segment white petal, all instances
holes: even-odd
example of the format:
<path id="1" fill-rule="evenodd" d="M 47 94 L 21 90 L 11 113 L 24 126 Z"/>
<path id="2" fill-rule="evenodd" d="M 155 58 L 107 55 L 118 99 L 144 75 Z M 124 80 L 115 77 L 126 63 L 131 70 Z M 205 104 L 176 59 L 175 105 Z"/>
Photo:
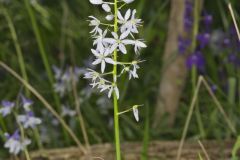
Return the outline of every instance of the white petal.
<path id="1" fill-rule="evenodd" d="M 114 60 L 110 58 L 105 58 L 105 61 L 108 63 L 112 64 L 116 64 Z"/>
<path id="2" fill-rule="evenodd" d="M 112 94 L 113 88 L 112 86 L 108 93 L 108 98 L 110 98 Z"/>
<path id="3" fill-rule="evenodd" d="M 97 59 L 91 64 L 96 65 L 100 63 L 101 63 L 102 60 L 101 59 Z"/>
<path id="4" fill-rule="evenodd" d="M 146 48 L 147 47 L 146 44 L 138 40 L 137 39 L 135 43 L 137 47 L 138 46 L 143 48 Z"/>
<path id="5" fill-rule="evenodd" d="M 100 56 L 98 52 L 97 54 L 97 51 L 93 49 L 91 49 L 92 53 L 97 57 L 99 57 Z"/>
<path id="6" fill-rule="evenodd" d="M 119 90 L 115 85 L 114 89 L 117 99 L 119 99 Z"/>
<path id="7" fill-rule="evenodd" d="M 111 44 L 117 43 L 116 42 L 116 40 L 112 38 L 104 38 L 103 41 L 104 42 Z"/>
<path id="8" fill-rule="evenodd" d="M 97 5 L 102 4 L 104 2 L 101 0 L 90 0 L 90 3 Z"/>
<path id="9" fill-rule="evenodd" d="M 118 46 L 118 44 L 116 43 L 112 45 L 110 51 L 111 53 L 114 52 L 115 48 L 116 50 Z"/>
<path id="10" fill-rule="evenodd" d="M 109 5 L 107 4 L 103 4 L 102 6 L 103 10 L 107 12 L 111 12 L 111 9 Z"/>
<path id="11" fill-rule="evenodd" d="M 127 40 L 122 40 L 122 43 L 128 45 L 134 45 L 135 43 L 135 41 L 134 40 L 130 40 L 126 39 Z"/>
<path id="12" fill-rule="evenodd" d="M 135 0 L 122 0 L 126 3 L 130 3 L 134 1 Z"/>
<path id="13" fill-rule="evenodd" d="M 114 17 L 114 15 L 108 15 L 105 17 L 107 19 L 105 20 L 112 21 Z"/>
<path id="14" fill-rule="evenodd" d="M 121 43 L 120 45 L 119 43 L 119 48 L 122 53 L 125 54 L 127 53 L 126 47 Z"/>
<path id="15" fill-rule="evenodd" d="M 128 30 L 124 32 L 123 32 L 120 37 L 120 41 L 121 40 L 125 39 L 129 34 L 131 32 Z"/>
<path id="16" fill-rule="evenodd" d="M 138 123 L 139 121 L 139 112 L 137 107 L 135 106 L 133 106 L 133 113 L 135 118 Z"/>
<path id="17" fill-rule="evenodd" d="M 101 72 L 104 73 L 106 64 L 105 61 L 102 61 L 101 64 Z"/>
<path id="18" fill-rule="evenodd" d="M 126 21 L 130 18 L 131 12 L 131 11 L 132 10 L 128 9 L 124 17 L 124 18 Z"/>
<path id="19" fill-rule="evenodd" d="M 118 39 L 120 37 L 116 34 L 118 33 L 112 32 L 112 34 L 114 38 L 114 39 Z"/>
<path id="20" fill-rule="evenodd" d="M 117 15 L 118 13 L 118 19 L 122 21 L 124 21 L 124 19 L 120 11 L 118 11 Z"/>

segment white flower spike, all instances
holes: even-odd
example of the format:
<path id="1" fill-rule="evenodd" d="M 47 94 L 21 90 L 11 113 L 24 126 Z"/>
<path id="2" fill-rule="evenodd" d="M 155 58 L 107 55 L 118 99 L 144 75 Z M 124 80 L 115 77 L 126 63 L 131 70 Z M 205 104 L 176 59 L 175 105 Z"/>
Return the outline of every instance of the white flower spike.
<path id="1" fill-rule="evenodd" d="M 137 9 L 128 9 L 124 15 L 121 14 L 121 8 L 128 4 L 133 2 L 135 0 L 119 0 L 114 2 L 101 0 L 90 0 L 90 3 L 97 5 L 101 5 L 102 9 L 108 14 L 105 17 L 106 22 L 102 22 L 97 18 L 93 16 L 89 16 L 90 20 L 89 26 L 93 27 L 90 32 L 94 40 L 93 43 L 93 49 L 91 49 L 93 56 L 94 54 L 95 60 L 91 63 L 96 66 L 100 66 L 100 72 L 89 69 L 87 73 L 85 73 L 85 78 L 91 81 L 90 84 L 93 88 L 97 88 L 101 92 L 107 92 L 110 99 L 114 94 L 118 100 L 120 96 L 119 89 L 117 83 L 119 77 L 123 74 L 128 74 L 129 80 L 133 78 L 138 78 L 137 70 L 141 67 L 137 64 L 141 62 L 135 60 L 131 62 L 118 62 L 117 60 L 119 56 L 118 51 L 124 54 L 128 54 L 128 46 L 134 48 L 134 53 L 139 54 L 141 49 L 147 47 L 143 40 L 134 38 L 138 32 L 139 33 L 138 29 L 142 24 L 142 20 L 136 17 Z M 116 72 L 119 65 L 124 67 L 120 73 Z M 109 72 L 105 72 L 109 66 L 109 68 L 116 68 Z M 65 90 L 64 88 L 60 87 L 59 90 Z"/>

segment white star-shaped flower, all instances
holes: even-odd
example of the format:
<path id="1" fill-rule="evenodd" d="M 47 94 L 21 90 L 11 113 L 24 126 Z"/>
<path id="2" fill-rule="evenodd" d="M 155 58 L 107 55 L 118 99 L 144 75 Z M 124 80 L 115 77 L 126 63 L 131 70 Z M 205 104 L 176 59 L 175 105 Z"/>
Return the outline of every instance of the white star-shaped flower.
<path id="1" fill-rule="evenodd" d="M 118 11 L 118 15 L 119 23 L 123 25 L 120 28 L 121 32 L 124 33 L 124 32 L 131 33 L 138 33 L 138 31 L 137 27 L 141 25 L 142 23 L 141 19 L 139 19 L 135 18 L 136 12 L 136 10 L 134 9 L 131 14 L 131 10 L 129 8 L 126 13 L 124 17 L 122 15 L 120 12 L 121 11 Z"/>
<path id="2" fill-rule="evenodd" d="M 22 123 L 24 128 L 35 128 L 35 126 L 41 124 L 42 122 L 40 118 L 34 117 L 33 112 L 31 112 L 31 111 L 26 114 L 28 115 L 21 115 L 17 116 L 17 119 L 19 123 Z"/>
<path id="3" fill-rule="evenodd" d="M 116 49 L 118 49 L 124 54 L 128 53 L 127 52 L 125 45 L 127 45 L 131 43 L 131 40 L 125 38 L 128 36 L 128 33 L 125 32 L 120 35 L 120 37 L 116 34 L 118 33 L 112 32 L 113 38 L 104 38 L 103 41 L 108 43 L 112 45 L 111 46 L 110 52 L 112 52 Z"/>
<path id="4" fill-rule="evenodd" d="M 99 26 L 101 23 L 98 19 L 93 16 L 89 16 L 90 20 L 90 22 L 89 26 L 90 26 L 94 27 L 92 31 L 89 32 L 92 33 L 94 35 L 96 35 L 99 30 L 100 30 Z"/>
<path id="5" fill-rule="evenodd" d="M 95 50 L 93 49 L 91 50 L 94 55 L 95 55 L 96 59 L 96 60 L 91 64 L 96 65 L 101 63 L 101 72 L 104 73 L 106 65 L 106 63 L 113 64 L 115 64 L 114 60 L 108 57 L 109 55 L 109 51 L 103 48 L 98 49 L 100 50 Z"/>

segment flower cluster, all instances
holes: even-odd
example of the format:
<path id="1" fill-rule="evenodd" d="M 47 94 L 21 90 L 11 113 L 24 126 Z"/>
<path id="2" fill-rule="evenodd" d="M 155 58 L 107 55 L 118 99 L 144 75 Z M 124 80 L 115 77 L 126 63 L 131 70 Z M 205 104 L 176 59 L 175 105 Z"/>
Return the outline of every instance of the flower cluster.
<path id="1" fill-rule="evenodd" d="M 88 68 L 88 72 L 85 74 L 85 78 L 91 80 L 90 86 L 98 88 L 101 92 L 108 91 L 108 97 L 110 98 L 114 91 L 118 99 L 120 95 L 118 87 L 116 83 L 117 79 L 123 74 L 126 73 L 129 75 L 129 79 L 134 78 L 138 78 L 137 69 L 140 68 L 138 64 L 143 61 L 137 60 L 130 62 L 119 62 L 115 57 L 119 57 L 121 53 L 123 55 L 128 54 L 127 48 L 129 46 L 133 46 L 135 54 L 138 56 L 141 49 L 147 47 L 142 39 L 136 39 L 136 34 L 139 33 L 138 27 L 142 25 L 142 20 L 137 18 L 136 17 L 136 10 L 127 9 L 124 15 L 121 10 L 125 5 L 134 1 L 135 0 L 120 0 L 116 2 L 120 7 L 112 11 L 114 3 L 110 2 L 106 2 L 102 0 L 90 0 L 90 3 L 97 5 L 101 5 L 103 10 L 107 13 L 106 19 L 106 23 L 102 23 L 100 20 L 93 16 L 89 16 L 90 20 L 89 19 L 90 24 L 88 25 L 94 28 L 90 32 L 92 35 L 93 40 L 94 38 L 93 45 L 94 49 L 91 49 L 92 54 L 96 57 L 92 64 L 95 65 L 100 65 L 101 73 Z M 113 71 L 107 72 L 107 65 L 118 66 L 122 68 L 120 73 L 117 73 L 111 81 L 108 77 L 114 75 Z M 115 56 L 114 58 L 114 54 L 118 54 Z"/>
<path id="2" fill-rule="evenodd" d="M 201 25 L 202 26 L 200 31 L 196 37 L 195 36 L 196 40 L 191 38 L 193 33 L 194 27 L 194 23 L 195 19 L 194 14 L 194 9 L 193 7 L 194 3 L 188 0 L 185 1 L 184 23 L 184 30 L 186 34 L 184 37 L 182 36 L 179 37 L 178 49 L 180 54 L 186 54 L 190 52 L 190 54 L 187 58 L 186 63 L 187 68 L 190 69 L 194 66 L 200 71 L 203 71 L 205 65 L 205 61 L 204 57 L 202 53 L 203 49 L 210 43 L 211 37 L 210 31 L 210 27 L 212 23 L 212 15 L 211 15 L 204 11 L 200 17 L 200 20 L 197 25 Z M 196 48 L 192 48 L 195 42 L 197 43 Z"/>
<path id="3" fill-rule="evenodd" d="M 33 129 L 42 122 L 40 118 L 35 117 L 33 111 L 32 113 L 31 107 L 33 103 L 33 101 L 21 95 L 21 107 L 24 111 L 24 113 L 18 115 L 17 109 L 19 109 L 14 102 L 3 100 L 1 104 L 0 113 L 3 117 L 7 117 L 8 115 L 12 114 L 15 116 L 17 124 L 20 126 L 18 127 L 24 129 L 22 130 Z M 32 141 L 27 138 L 22 136 L 20 130 L 22 129 L 16 129 L 16 130 L 11 136 L 9 133 L 5 133 L 6 139 L 6 143 L 5 141 L 4 147 L 9 149 L 9 152 L 16 155 L 17 154 L 21 151 L 25 149 L 25 147 L 31 143 L 31 142 Z"/>
<path id="4" fill-rule="evenodd" d="M 72 80 L 73 82 L 73 79 L 76 84 L 79 80 L 80 75 L 84 74 L 85 70 L 81 68 L 75 67 L 74 67 L 71 72 L 71 68 L 70 67 L 65 70 L 63 70 L 55 66 L 53 66 L 54 76 L 56 81 L 54 85 L 54 89 L 56 93 L 57 93 L 62 97 L 67 93 L 71 91 L 72 91 Z"/>

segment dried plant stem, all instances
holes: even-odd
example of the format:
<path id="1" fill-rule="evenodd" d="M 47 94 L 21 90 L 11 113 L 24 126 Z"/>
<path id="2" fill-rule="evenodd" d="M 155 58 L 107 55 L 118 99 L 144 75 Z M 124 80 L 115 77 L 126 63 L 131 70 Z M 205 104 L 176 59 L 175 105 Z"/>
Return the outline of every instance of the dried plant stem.
<path id="1" fill-rule="evenodd" d="M 80 104 L 79 97 L 77 91 L 77 85 L 75 80 L 73 76 L 74 76 L 73 73 L 74 75 L 73 70 L 73 68 L 69 69 L 71 70 L 71 75 L 73 91 L 73 95 L 75 100 L 75 107 L 78 115 L 79 123 L 80 121 L 80 126 L 83 136 L 86 146 L 87 150 L 91 152 L 90 143 L 89 145 L 89 140 L 86 129 L 84 121 L 80 108 Z"/>
<path id="2" fill-rule="evenodd" d="M 203 77 L 199 77 L 196 87 L 196 89 L 194 93 L 192 101 L 190 106 L 189 113 L 188 113 L 186 122 L 184 128 L 182 136 L 178 150 L 177 155 L 177 160 L 180 160 L 181 156 L 181 154 L 183 146 L 186 136 L 190 122 L 193 112 L 195 104 L 197 100 L 198 95 L 202 81 Z"/>
<path id="3" fill-rule="evenodd" d="M 236 130 L 234 126 L 231 122 L 224 110 L 222 106 L 211 89 L 211 88 L 208 84 L 206 80 L 205 80 L 203 76 L 200 76 L 197 83 L 196 89 L 194 93 L 193 97 L 187 117 L 183 132 L 180 142 L 177 154 L 177 160 L 180 160 L 181 156 L 181 154 L 184 142 L 187 134 L 188 128 L 190 123 L 194 108 L 195 105 L 197 100 L 200 88 L 202 84 L 204 85 L 211 97 L 219 110 L 223 116 L 229 128 L 232 132 L 232 133 L 236 135 Z"/>
<path id="4" fill-rule="evenodd" d="M 231 3 L 228 3 L 228 7 L 232 17 L 234 24 L 238 37 L 238 38 L 240 42 L 240 34 L 236 20 L 232 7 Z"/>
<path id="5" fill-rule="evenodd" d="M 207 160 L 210 160 L 210 158 L 204 146 L 199 139 L 198 142 Z"/>
<path id="6" fill-rule="evenodd" d="M 119 128 L 119 124 L 118 107 L 118 101 L 117 96 L 115 92 L 113 92 L 113 96 L 114 112 L 114 124 L 115 140 L 116 158 L 116 160 L 121 160 L 121 154 L 120 141 Z M 114 0 L 114 32 L 117 33 L 118 31 L 118 20 L 117 16 L 118 10 L 118 1 L 116 0 Z M 117 87 L 117 64 L 114 64 L 113 69 L 113 81 Z M 117 62 L 117 49 L 115 49 L 114 54 L 114 61 Z"/>
<path id="7" fill-rule="evenodd" d="M 81 151 L 85 154 L 87 153 L 85 148 L 81 145 L 81 142 L 80 142 L 75 134 L 62 118 L 53 108 L 37 91 L 35 88 L 34 88 L 22 78 L 13 70 L 3 62 L 1 60 L 0 62 L 0 66 L 10 73 L 13 76 L 21 82 L 24 86 L 28 88 L 30 92 L 38 98 L 44 105 L 58 120 L 62 125 L 63 127 L 69 134 L 78 146 Z"/>

